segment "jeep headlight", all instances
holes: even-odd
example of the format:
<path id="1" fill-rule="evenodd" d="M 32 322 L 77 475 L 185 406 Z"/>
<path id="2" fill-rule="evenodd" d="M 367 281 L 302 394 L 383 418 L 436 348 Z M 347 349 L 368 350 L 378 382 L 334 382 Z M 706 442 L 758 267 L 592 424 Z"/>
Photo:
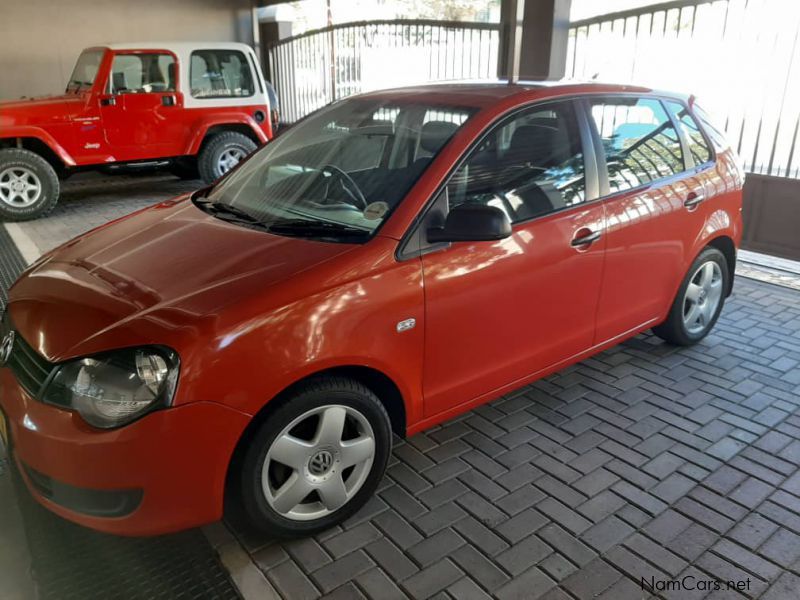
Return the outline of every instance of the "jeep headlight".
<path id="1" fill-rule="evenodd" d="M 105 429 L 123 426 L 135 420 L 151 410 L 171 404 L 177 383 L 179 365 L 178 356 L 172 351 L 159 346 L 123 349 L 67 362 L 62 364 L 44 391 L 43 398 L 44 402 L 75 410 L 92 426 Z"/>

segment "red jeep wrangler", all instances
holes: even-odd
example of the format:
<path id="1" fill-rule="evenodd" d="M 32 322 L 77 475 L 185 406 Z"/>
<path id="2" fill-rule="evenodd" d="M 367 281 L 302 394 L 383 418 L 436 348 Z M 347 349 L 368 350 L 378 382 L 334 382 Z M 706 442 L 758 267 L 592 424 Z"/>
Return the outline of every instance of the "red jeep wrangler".
<path id="1" fill-rule="evenodd" d="M 53 209 L 59 197 L 59 181 L 78 170 L 102 168 L 111 171 L 164 164 L 180 177 L 200 177 L 209 184 L 274 135 L 274 126 L 264 81 L 253 50 L 242 43 L 151 43 L 112 45 L 88 48 L 80 55 L 63 96 L 0 102 L 0 219 L 23 220 L 41 217 Z"/>

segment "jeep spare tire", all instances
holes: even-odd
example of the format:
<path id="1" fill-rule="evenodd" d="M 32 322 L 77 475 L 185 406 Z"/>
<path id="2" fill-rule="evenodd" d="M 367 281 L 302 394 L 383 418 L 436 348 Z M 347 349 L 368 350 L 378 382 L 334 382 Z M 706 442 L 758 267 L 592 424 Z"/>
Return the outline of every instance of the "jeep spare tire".
<path id="1" fill-rule="evenodd" d="M 0 149 L 0 218 L 4 221 L 23 221 L 37 218 L 47 215 L 56 205 L 59 195 L 59 179 L 53 167 L 41 156 L 29 150 L 18 148 Z"/>
<path id="2" fill-rule="evenodd" d="M 257 149 L 257 144 L 244 134 L 233 132 L 224 132 L 215 135 L 207 142 L 201 151 L 198 160 L 198 166 L 201 178 L 208 184 L 213 182 L 233 168 L 243 159 Z"/>

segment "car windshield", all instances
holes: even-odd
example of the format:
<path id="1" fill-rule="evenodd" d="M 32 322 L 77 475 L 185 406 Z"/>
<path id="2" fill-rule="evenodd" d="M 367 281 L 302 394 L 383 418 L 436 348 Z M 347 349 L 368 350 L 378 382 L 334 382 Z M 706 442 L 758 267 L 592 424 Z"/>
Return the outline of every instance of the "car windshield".
<path id="1" fill-rule="evenodd" d="M 92 50 L 90 51 L 84 51 L 79 57 L 69 81 L 66 89 L 87 88 L 93 86 L 103 55 L 103 50 Z"/>
<path id="2" fill-rule="evenodd" d="M 368 239 L 401 201 L 434 157 L 476 109 L 470 107 L 391 100 L 386 98 L 360 97 L 345 100 L 318 111 L 273 140 L 266 147 L 218 184 L 204 197 L 195 199 L 196 204 L 215 216 L 282 235 L 316 238 L 328 241 L 360 242 Z"/>

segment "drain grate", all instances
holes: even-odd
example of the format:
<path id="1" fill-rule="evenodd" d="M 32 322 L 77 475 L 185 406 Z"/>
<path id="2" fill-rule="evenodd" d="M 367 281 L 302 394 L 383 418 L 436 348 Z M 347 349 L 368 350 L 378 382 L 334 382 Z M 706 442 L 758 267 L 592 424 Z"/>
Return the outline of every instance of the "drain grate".
<path id="1" fill-rule="evenodd" d="M 25 262 L 4 226 L 0 222 L 0 309 L 4 309 L 7 299 L 7 291 L 25 267 Z"/>
<path id="2" fill-rule="evenodd" d="M 15 469 L 11 469 L 30 550 L 33 575 L 41 600 L 85 600 L 102 599 L 147 600 L 174 599 L 185 600 L 204 599 L 237 600 L 239 595 L 213 549 L 200 530 L 191 530 L 177 534 L 152 538 L 124 538 L 100 533 L 80 527 L 56 516 L 38 505 L 28 492 Z M 8 289 L 25 267 L 25 263 L 5 228 L 0 223 L 0 307 L 5 308 Z"/>

